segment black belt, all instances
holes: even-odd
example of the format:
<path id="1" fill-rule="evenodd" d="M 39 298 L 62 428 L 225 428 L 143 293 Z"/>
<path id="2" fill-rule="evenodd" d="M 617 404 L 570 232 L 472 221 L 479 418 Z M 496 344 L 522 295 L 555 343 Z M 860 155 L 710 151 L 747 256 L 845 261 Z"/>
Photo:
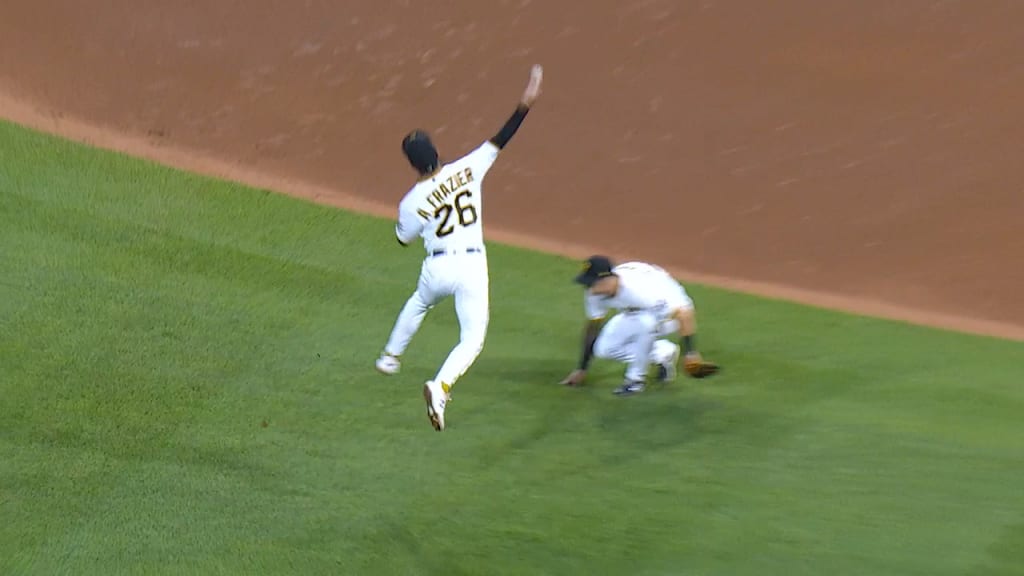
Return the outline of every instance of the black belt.
<path id="1" fill-rule="evenodd" d="M 458 249 L 450 251 L 448 250 L 437 250 L 433 251 L 430 255 L 431 257 L 435 257 L 447 254 L 453 254 L 461 252 L 470 253 L 478 253 L 484 251 L 480 248 L 467 248 L 463 250 L 458 250 Z"/>

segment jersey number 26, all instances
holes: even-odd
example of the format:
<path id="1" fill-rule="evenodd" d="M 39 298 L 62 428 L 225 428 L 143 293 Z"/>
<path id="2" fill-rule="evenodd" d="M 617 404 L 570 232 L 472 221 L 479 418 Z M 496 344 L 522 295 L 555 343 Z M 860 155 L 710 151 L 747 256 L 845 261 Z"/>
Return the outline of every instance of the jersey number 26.
<path id="1" fill-rule="evenodd" d="M 458 224 L 464 227 L 474 224 L 477 220 L 477 213 L 475 207 L 471 204 L 467 205 L 463 205 L 462 201 L 467 198 L 471 198 L 472 194 L 469 190 L 465 190 L 454 196 L 454 207 L 449 204 L 443 204 L 436 209 L 434 215 L 435 219 L 440 219 L 436 232 L 436 237 L 443 237 L 453 233 L 455 224 L 451 221 L 452 212 L 456 213 Z"/>

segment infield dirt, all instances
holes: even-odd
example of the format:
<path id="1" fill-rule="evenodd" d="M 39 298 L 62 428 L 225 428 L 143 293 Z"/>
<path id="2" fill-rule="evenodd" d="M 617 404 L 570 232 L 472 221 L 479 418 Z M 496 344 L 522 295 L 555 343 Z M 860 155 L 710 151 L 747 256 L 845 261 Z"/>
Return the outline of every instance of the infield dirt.
<path id="1" fill-rule="evenodd" d="M 980 3 L 909 0 L 890 2 L 754 1 L 434 2 L 307 1 L 8 0 L 0 18 L 0 115 L 29 126 L 183 167 L 389 217 L 414 177 L 398 148 L 403 134 L 415 126 L 433 131 L 443 155 L 457 156 L 493 134 L 513 109 L 533 62 L 545 65 L 544 94 L 488 178 L 487 223 L 490 238 L 582 256 L 591 250 L 663 263 L 690 280 L 943 327 L 1024 339 L 1024 162 L 1020 162 L 1024 134 L 1024 34 L 1024 3 L 1006 0 Z"/>

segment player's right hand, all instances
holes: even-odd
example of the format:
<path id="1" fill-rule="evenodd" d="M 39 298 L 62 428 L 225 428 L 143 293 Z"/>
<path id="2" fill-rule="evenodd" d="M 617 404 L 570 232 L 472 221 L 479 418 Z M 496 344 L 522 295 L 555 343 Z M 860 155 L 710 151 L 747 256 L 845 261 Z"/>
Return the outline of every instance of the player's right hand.
<path id="1" fill-rule="evenodd" d="M 586 370 L 576 369 L 560 382 L 560 384 L 568 386 L 577 386 L 582 384 L 586 376 Z"/>
<path id="2" fill-rule="evenodd" d="M 522 98 L 522 103 L 528 107 L 533 105 L 540 93 L 543 73 L 541 65 L 537 64 L 532 67 L 529 81 Z"/>

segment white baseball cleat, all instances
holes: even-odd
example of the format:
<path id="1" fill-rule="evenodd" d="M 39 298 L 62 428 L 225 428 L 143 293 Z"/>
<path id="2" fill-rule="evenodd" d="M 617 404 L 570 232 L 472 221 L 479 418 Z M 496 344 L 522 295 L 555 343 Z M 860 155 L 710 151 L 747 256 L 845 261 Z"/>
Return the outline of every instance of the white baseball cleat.
<path id="1" fill-rule="evenodd" d="M 377 360 L 375 364 L 377 370 L 382 373 L 388 375 L 396 375 L 400 370 L 401 365 L 400 360 L 396 357 L 383 352 L 382 354 Z"/>
<path id="2" fill-rule="evenodd" d="M 663 383 L 673 381 L 677 374 L 677 368 L 680 356 L 680 349 L 678 345 L 673 344 L 673 348 L 674 350 L 670 357 L 657 365 L 657 377 L 658 381 Z"/>
<path id="3" fill-rule="evenodd" d="M 444 412 L 448 397 L 448 392 L 444 389 L 443 385 L 432 381 L 428 381 L 424 384 L 423 393 L 427 408 L 427 413 L 432 425 L 436 431 L 443 431 L 445 426 Z"/>

